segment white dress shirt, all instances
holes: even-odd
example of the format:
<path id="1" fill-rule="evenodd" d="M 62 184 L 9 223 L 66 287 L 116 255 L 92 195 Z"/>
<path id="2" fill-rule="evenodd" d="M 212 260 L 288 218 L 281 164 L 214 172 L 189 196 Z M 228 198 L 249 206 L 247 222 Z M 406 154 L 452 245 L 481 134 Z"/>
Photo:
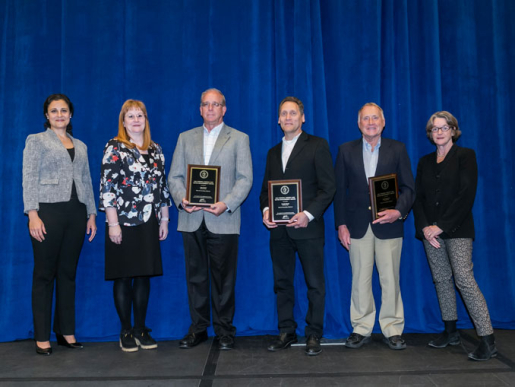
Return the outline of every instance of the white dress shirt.
<path id="1" fill-rule="evenodd" d="M 222 123 L 213 128 L 211 131 L 208 131 L 204 125 L 203 147 L 204 151 L 204 164 L 209 165 L 210 158 L 212 154 L 213 150 L 219 134 L 224 123 Z"/>

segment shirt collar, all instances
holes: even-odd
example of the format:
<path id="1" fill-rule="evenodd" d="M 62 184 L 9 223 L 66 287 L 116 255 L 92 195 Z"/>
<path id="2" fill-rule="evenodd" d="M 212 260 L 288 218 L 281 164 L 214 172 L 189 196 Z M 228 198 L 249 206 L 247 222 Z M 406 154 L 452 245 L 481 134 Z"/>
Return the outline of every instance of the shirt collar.
<path id="1" fill-rule="evenodd" d="M 371 149 L 372 147 L 365 139 L 363 136 L 363 150 L 367 152 L 372 153 Z M 381 144 L 381 137 L 379 137 L 377 144 L 374 149 L 374 152 L 380 148 Z"/>
<path id="2" fill-rule="evenodd" d="M 302 130 L 300 133 L 291 140 L 286 140 L 284 136 L 282 140 L 283 142 L 284 143 L 288 145 L 290 144 L 294 144 L 298 139 L 302 133 Z"/>
<path id="3" fill-rule="evenodd" d="M 216 126 L 210 131 L 208 131 L 204 124 L 203 126 L 204 130 L 204 134 L 207 135 L 214 135 L 218 136 L 224 124 L 224 122 L 222 122 L 222 123 Z"/>

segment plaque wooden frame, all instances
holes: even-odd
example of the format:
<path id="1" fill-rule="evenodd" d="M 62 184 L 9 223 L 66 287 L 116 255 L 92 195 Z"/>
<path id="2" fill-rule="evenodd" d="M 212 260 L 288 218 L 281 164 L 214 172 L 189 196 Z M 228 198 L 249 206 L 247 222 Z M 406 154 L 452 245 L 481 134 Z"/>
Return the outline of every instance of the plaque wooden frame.
<path id="1" fill-rule="evenodd" d="M 208 207 L 219 201 L 220 181 L 221 166 L 187 164 L 186 200 L 189 202 L 189 206 Z M 202 177 L 203 172 L 207 173 L 207 177 Z M 208 186 L 215 186 L 211 189 L 207 189 Z M 214 172 L 214 177 L 209 175 Z M 201 182 L 205 182 L 208 184 L 201 184 Z"/>
<path id="2" fill-rule="evenodd" d="M 272 180 L 268 181 L 269 214 L 269 221 L 280 225 L 283 224 L 287 224 L 292 217 L 303 210 L 302 201 L 302 183 L 301 179 L 289 179 L 287 180 Z M 287 195 L 290 193 L 290 187 L 296 187 L 296 194 L 292 200 L 291 196 L 285 197 L 282 201 L 280 196 L 275 196 L 274 188 L 279 187 L 283 187 L 285 186 L 289 188 L 288 192 L 285 193 L 281 192 L 282 195 Z M 281 210 L 283 213 L 286 209 L 284 207 L 288 207 L 289 202 L 293 202 L 293 205 L 290 204 L 291 210 L 286 213 L 280 214 Z M 276 202 L 282 202 L 283 207 L 276 207 Z"/>

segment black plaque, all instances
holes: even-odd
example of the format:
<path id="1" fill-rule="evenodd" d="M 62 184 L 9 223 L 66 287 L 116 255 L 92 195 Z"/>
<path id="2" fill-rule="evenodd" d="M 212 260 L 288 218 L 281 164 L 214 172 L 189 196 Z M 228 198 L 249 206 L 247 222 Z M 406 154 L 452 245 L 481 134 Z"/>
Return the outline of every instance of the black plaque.
<path id="1" fill-rule="evenodd" d="M 380 218 L 377 214 L 382 211 L 390 209 L 395 209 L 398 197 L 398 191 L 397 174 L 392 174 L 384 175 L 369 178 L 369 188 L 371 204 L 372 216 L 373 221 Z"/>
<path id="2" fill-rule="evenodd" d="M 269 209 L 269 220 L 278 224 L 285 224 L 296 214 L 302 211 L 302 194 L 301 179 L 293 179 L 291 180 L 270 180 L 268 183 Z"/>
<path id="3" fill-rule="evenodd" d="M 221 166 L 195 165 L 188 164 L 187 174 L 186 199 L 189 203 L 189 206 L 194 206 L 207 207 L 219 201 L 220 172 Z"/>

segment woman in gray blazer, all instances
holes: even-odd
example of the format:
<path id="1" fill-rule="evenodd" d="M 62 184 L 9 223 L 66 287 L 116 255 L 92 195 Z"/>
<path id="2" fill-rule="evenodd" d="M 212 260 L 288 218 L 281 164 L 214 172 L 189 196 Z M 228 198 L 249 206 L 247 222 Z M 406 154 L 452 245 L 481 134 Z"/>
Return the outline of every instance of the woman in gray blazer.
<path id="1" fill-rule="evenodd" d="M 34 253 L 34 266 L 32 290 L 32 303 L 36 349 L 37 354 L 49 355 L 53 352 L 49 343 L 54 283 L 56 284 L 56 303 L 53 328 L 59 345 L 74 349 L 84 347 L 75 340 L 75 285 L 76 269 L 86 232 L 89 236 L 90 243 L 96 235 L 96 209 L 86 147 L 84 143 L 72 137 L 72 126 L 70 122 L 74 111 L 72 102 L 64 94 L 53 94 L 48 97 L 44 104 L 45 127 L 46 131 L 28 136 L 23 154 L 23 189 L 24 211 L 30 220 L 28 224 Z"/>
<path id="2" fill-rule="evenodd" d="M 482 338 L 479 347 L 467 356 L 473 360 L 488 360 L 497 354 L 491 320 L 485 299 L 474 278 L 472 259 L 472 245 L 475 235 L 472 211 L 476 192 L 478 175 L 475 152 L 471 149 L 459 147 L 455 143 L 461 135 L 457 119 L 449 112 L 442 111 L 432 114 L 426 126 L 426 134 L 431 143 L 436 146 L 436 151 L 421 158 L 418 165 L 416 180 L 416 197 L 414 208 L 416 236 L 423 241 L 436 289 L 445 330 L 438 338 L 429 342 L 429 346 L 442 349 L 448 345 L 460 345 L 460 337 L 456 328 L 457 312 L 453 277 L 473 321 L 478 335 Z"/>

